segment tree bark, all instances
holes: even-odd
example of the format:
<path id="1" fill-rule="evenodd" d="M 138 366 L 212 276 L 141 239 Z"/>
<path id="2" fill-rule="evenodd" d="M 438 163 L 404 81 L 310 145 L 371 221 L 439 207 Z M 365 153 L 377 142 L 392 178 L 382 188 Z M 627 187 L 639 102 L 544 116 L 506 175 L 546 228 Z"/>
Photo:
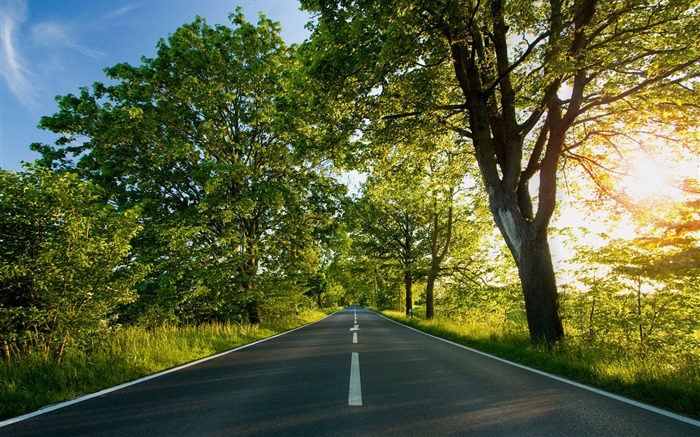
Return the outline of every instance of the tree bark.
<path id="1" fill-rule="evenodd" d="M 434 205 L 435 211 L 433 215 L 432 233 L 431 240 L 431 266 L 427 276 L 426 295 L 426 318 L 430 320 L 434 318 L 435 313 L 434 306 L 434 288 L 435 282 L 440 273 L 442 261 L 449 252 L 451 245 L 454 215 L 454 209 L 451 204 L 447 209 L 447 216 L 445 226 L 445 234 L 442 248 L 439 247 L 440 224 L 439 215 L 437 211 L 437 201 L 434 201 Z M 450 198 L 454 198 L 454 188 L 450 187 Z"/>
<path id="2" fill-rule="evenodd" d="M 247 309 L 249 321 L 250 325 L 258 325 L 262 323 L 262 317 L 258 301 L 257 299 L 247 302 Z"/>
<path id="3" fill-rule="evenodd" d="M 258 252 L 256 244 L 258 237 L 257 233 L 258 229 L 258 224 L 257 219 L 244 219 L 243 222 L 246 233 L 245 246 L 245 253 L 249 258 L 242 268 L 247 281 L 247 290 L 249 294 L 248 301 L 246 305 L 246 309 L 248 314 L 249 323 L 252 325 L 258 325 L 262 323 L 262 316 L 259 305 L 259 297 L 256 296 L 256 280 L 258 273 Z"/>
<path id="4" fill-rule="evenodd" d="M 426 319 L 430 320 L 434 318 L 435 314 L 434 305 L 434 285 L 436 280 L 438 276 L 439 265 L 436 270 L 432 268 L 429 272 L 427 277 L 426 294 Z"/>
<path id="5" fill-rule="evenodd" d="M 413 279 L 413 272 L 407 269 L 404 273 L 405 287 L 405 291 L 406 315 L 408 316 L 412 313 L 413 305 L 412 291 Z"/>
<path id="6" fill-rule="evenodd" d="M 565 336 L 559 308 L 558 291 L 547 236 L 547 228 L 540 226 L 535 222 L 526 220 L 519 211 L 517 193 L 493 190 L 494 194 L 490 198 L 491 211 L 497 225 L 516 263 L 523 293 L 531 342 L 554 344 Z"/>
<path id="7" fill-rule="evenodd" d="M 531 342 L 536 343 L 554 344 L 564 337 L 564 331 L 559 308 L 559 302 L 557 286 L 548 242 L 545 234 L 544 236 L 525 238 L 521 246 L 521 259 L 517 264 L 524 297 Z"/>

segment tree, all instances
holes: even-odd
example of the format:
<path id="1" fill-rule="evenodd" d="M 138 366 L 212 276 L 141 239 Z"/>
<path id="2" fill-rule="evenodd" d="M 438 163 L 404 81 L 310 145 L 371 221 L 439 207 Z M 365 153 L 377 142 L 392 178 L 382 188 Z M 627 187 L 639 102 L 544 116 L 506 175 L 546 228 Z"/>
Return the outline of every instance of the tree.
<path id="1" fill-rule="evenodd" d="M 663 165 L 655 164 L 655 174 L 636 175 L 652 181 L 656 189 L 652 191 L 629 185 L 630 173 L 616 172 L 606 176 L 596 172 L 593 189 L 576 191 L 581 200 L 598 204 L 597 214 L 606 220 L 597 220 L 595 233 L 588 232 L 586 223 L 581 223 L 568 242 L 576 245 L 568 276 L 572 281 L 567 285 L 566 302 L 567 324 L 574 338 L 602 347 L 609 346 L 611 353 L 628 354 L 635 350 L 641 359 L 652 360 L 660 359 L 676 362 L 697 359 L 695 311 L 698 302 L 697 277 L 700 272 L 698 236 L 700 181 L 695 177 L 679 171 L 667 181 Z M 615 179 L 619 179 L 624 190 L 613 191 Z M 668 150 L 663 156 L 666 160 L 677 151 Z M 644 148 L 648 153 L 656 145 L 647 143 Z M 617 161 L 617 169 L 625 166 Z M 645 153 L 634 158 L 648 157 Z M 585 166 L 581 171 L 591 171 Z"/>
<path id="2" fill-rule="evenodd" d="M 405 117 L 421 117 L 453 129 L 472 143 L 494 219 L 518 267 L 532 342 L 554 343 L 564 336 L 557 289 L 547 235 L 556 204 L 557 174 L 562 155 L 581 146 L 591 134 L 587 126 L 633 113 L 640 119 L 664 112 L 680 119 L 697 110 L 697 83 L 700 53 L 693 36 L 700 20 L 692 1 L 634 2 L 602 2 L 597 0 L 532 2 L 516 1 L 426 0 L 418 2 L 399 0 L 380 4 L 365 0 L 333 2 L 302 0 L 302 6 L 317 13 L 312 41 L 306 46 L 307 64 L 322 88 L 344 96 L 338 100 L 355 102 L 354 114 L 345 118 L 359 121 L 355 128 L 370 130 L 382 122 Z M 539 175 L 537 186 L 531 182 Z"/>
<path id="3" fill-rule="evenodd" d="M 385 137 L 386 132 L 372 136 L 374 153 L 378 155 L 371 164 L 364 164 L 372 181 L 382 181 L 383 192 L 392 192 L 402 204 L 406 204 L 417 211 L 424 211 L 414 217 L 425 221 L 418 227 L 425 230 L 424 241 L 418 247 L 426 252 L 422 255 L 428 266 L 418 268 L 426 277 L 425 303 L 427 319 L 432 319 L 435 315 L 434 299 L 436 282 L 440 276 L 452 275 L 458 267 L 470 257 L 485 230 L 476 216 L 479 203 L 476 193 L 469 190 L 468 185 L 472 183 L 468 168 L 472 160 L 464 156 L 459 139 L 448 131 L 437 132 L 429 130 L 405 138 L 401 141 L 392 141 L 391 147 L 383 148 L 378 144 L 379 137 Z M 454 243 L 463 246 L 454 251 Z M 467 236 L 471 241 L 464 241 Z"/>
<path id="4" fill-rule="evenodd" d="M 426 318 L 431 319 L 435 316 L 434 298 L 435 284 L 441 274 L 449 269 L 444 266 L 449 261 L 455 261 L 450 258 L 454 240 L 459 240 L 464 230 L 463 217 L 469 214 L 468 200 L 465 194 L 465 185 L 470 183 L 469 167 L 473 164 L 473 155 L 467 152 L 458 135 L 446 128 L 433 126 L 426 120 L 414 118 L 408 122 L 394 120 L 384 124 L 378 129 L 369 131 L 366 137 L 371 149 L 363 158 L 362 170 L 372 175 L 375 180 L 381 180 L 393 185 L 395 190 L 407 189 L 412 192 L 405 199 L 415 205 L 423 204 L 425 219 L 426 239 L 426 256 L 430 259 L 426 275 Z"/>
<path id="5" fill-rule="evenodd" d="M 634 351 L 643 358 L 657 354 L 665 357 L 687 353 L 695 348 L 696 315 L 693 309 L 697 307 L 697 279 L 700 267 L 697 256 L 699 251 L 696 238 L 689 237 L 668 239 L 653 237 L 627 240 L 618 238 L 610 240 L 603 248 L 581 247 L 577 252 L 577 259 L 584 264 L 574 274 L 580 285 L 569 293 L 571 311 L 570 322 L 572 328 L 577 328 L 580 337 L 587 342 L 603 345 L 612 345 L 618 353 Z"/>
<path id="6" fill-rule="evenodd" d="M 418 180 L 394 185 L 369 178 L 364 187 L 364 196 L 357 201 L 353 208 L 354 220 L 357 224 L 356 233 L 352 236 L 356 242 L 369 257 L 377 259 L 382 262 L 399 266 L 402 273 L 405 292 L 405 309 L 407 316 L 413 309 L 413 282 L 422 269 L 426 253 L 427 240 L 426 235 L 428 226 L 425 205 L 425 200 L 415 195 L 420 192 L 416 190 Z"/>
<path id="7" fill-rule="evenodd" d="M 308 289 L 305 295 L 316 299 L 317 304 L 319 308 L 323 308 L 323 296 L 328 290 L 328 281 L 325 274 L 323 272 L 319 272 L 308 279 L 307 285 Z"/>
<path id="8" fill-rule="evenodd" d="M 50 356 L 59 364 L 66 348 L 84 341 L 94 334 L 109 328 L 116 319 L 115 308 L 136 298 L 133 285 L 146 273 L 145 267 L 135 263 L 132 257 L 130 242 L 141 228 L 138 222 L 138 210 L 134 209 L 119 212 L 108 203 L 104 192 L 91 183 L 80 181 L 75 174 L 58 174 L 49 170 L 33 167 L 22 173 L 0 172 L 0 242 L 2 246 L 2 261 L 0 265 L 0 334 L 3 339 L 4 356 L 8 357 L 37 345 L 49 359 Z"/>
<path id="9" fill-rule="evenodd" d="M 120 64 L 105 70 L 114 85 L 95 84 L 76 95 L 59 96 L 59 112 L 42 120 L 41 127 L 63 135 L 54 147 L 36 145 L 46 165 L 65 165 L 69 154 L 79 158 L 75 170 L 114 194 L 119 207 L 138 205 L 143 209 L 145 230 L 137 242 L 139 255 L 155 266 L 153 274 L 139 286 L 142 298 L 137 313 L 160 307 L 164 317 L 196 322 L 215 318 L 234 319 L 245 317 L 254 325 L 261 321 L 260 303 L 264 300 L 263 290 L 258 285 L 262 265 L 267 274 L 297 274 L 317 249 L 319 229 L 329 225 L 343 188 L 329 179 L 317 160 L 302 151 L 304 122 L 288 111 L 295 106 L 289 99 L 295 65 L 293 47 L 287 47 L 281 39 L 279 25 L 261 16 L 257 26 L 246 22 L 240 11 L 230 16 L 233 26 L 210 26 L 201 18 L 176 30 L 166 41 L 160 40 L 156 58 L 143 60 L 140 66 Z"/>
<path id="10" fill-rule="evenodd" d="M 480 219 L 481 205 L 478 194 L 469 188 L 473 176 L 469 170 L 472 160 L 460 153 L 463 147 L 458 140 L 449 135 L 441 141 L 433 139 L 434 150 L 427 156 L 426 173 L 423 185 L 428 187 L 429 240 L 430 266 L 427 273 L 426 292 L 426 318 L 431 319 L 435 316 L 434 294 L 436 282 L 441 275 L 453 275 L 463 262 L 467 262 L 472 257 L 483 237 L 488 232 Z"/>
<path id="11" fill-rule="evenodd" d="M 341 303 L 345 305 L 355 303 L 365 306 L 371 306 L 379 308 L 395 308 L 401 305 L 393 305 L 384 299 L 386 289 L 383 276 L 379 273 L 380 269 L 376 260 L 369 257 L 357 243 L 353 245 L 349 238 L 351 231 L 343 231 L 346 237 L 346 243 L 335 247 L 333 256 L 329 258 L 329 262 L 325 271 L 331 289 L 338 290 Z M 345 220 L 347 226 L 350 220 Z"/>

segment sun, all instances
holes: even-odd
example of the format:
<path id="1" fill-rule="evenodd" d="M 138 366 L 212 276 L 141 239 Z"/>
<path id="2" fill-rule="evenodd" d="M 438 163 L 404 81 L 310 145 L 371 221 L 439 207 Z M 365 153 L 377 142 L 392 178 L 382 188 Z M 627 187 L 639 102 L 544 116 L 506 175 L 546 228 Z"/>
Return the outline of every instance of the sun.
<path id="1" fill-rule="evenodd" d="M 683 196 L 683 191 L 680 187 L 680 182 L 685 178 L 690 177 L 697 172 L 697 164 L 693 162 L 671 162 L 660 157 L 649 155 L 645 153 L 639 153 L 628 160 L 629 164 L 625 169 L 621 182 L 621 187 L 624 193 L 634 202 L 653 201 L 679 201 Z"/>

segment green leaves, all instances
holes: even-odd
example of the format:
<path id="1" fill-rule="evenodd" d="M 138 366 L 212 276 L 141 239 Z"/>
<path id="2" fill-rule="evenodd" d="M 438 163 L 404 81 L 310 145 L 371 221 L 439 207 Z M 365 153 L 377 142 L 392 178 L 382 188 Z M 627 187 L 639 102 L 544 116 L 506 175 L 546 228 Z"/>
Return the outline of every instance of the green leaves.
<path id="1" fill-rule="evenodd" d="M 620 239 L 611 239 L 605 247 L 595 250 L 584 248 L 580 249 L 578 260 L 583 266 L 576 276 L 583 288 L 568 296 L 568 319 L 574 338 L 635 352 L 641 357 L 663 354 L 665 358 L 672 354 L 697 354 L 696 315 L 694 310 L 698 303 L 697 277 L 700 272 L 700 266 L 692 254 L 697 253 L 697 239 L 676 240 L 670 244 L 662 244 L 645 238 L 628 241 Z"/>
<path id="2" fill-rule="evenodd" d="M 23 173 L 0 172 L 0 242 L 3 248 L 3 261 L 0 265 L 0 328 L 4 337 L 9 334 L 14 340 L 11 349 L 18 351 L 30 346 L 39 346 L 49 356 L 60 362 L 64 347 L 77 343 L 109 327 L 115 307 L 130 302 L 135 298 L 133 286 L 148 270 L 131 259 L 131 241 L 140 229 L 138 209 L 119 212 L 104 200 L 104 193 L 92 184 L 80 181 L 75 174 L 67 173 L 60 174 L 34 166 Z"/>
<path id="3" fill-rule="evenodd" d="M 313 26 L 312 41 L 306 45 L 309 71 L 345 102 L 352 102 L 345 119 L 355 126 L 345 131 L 365 159 L 375 159 L 377 143 L 380 150 L 413 135 L 414 131 L 453 130 L 473 147 L 495 220 L 519 267 L 542 256 L 527 247 L 545 247 L 550 221 L 555 210 L 560 157 L 569 156 L 584 164 L 594 178 L 610 165 L 599 157 L 610 157 L 620 150 L 619 142 L 631 139 L 643 143 L 650 130 L 664 137 L 664 126 L 678 127 L 669 138 L 696 144 L 697 129 L 687 123 L 697 119 L 697 82 L 700 57 L 693 30 L 698 27 L 697 5 L 691 0 L 644 2 L 554 1 L 548 2 L 494 1 L 392 1 L 390 7 L 362 0 L 332 2 L 302 1 L 304 7 L 319 14 Z M 557 308 L 555 279 L 549 274 L 526 277 L 520 273 L 526 299 L 547 290 L 548 308 Z M 563 333 L 555 310 L 550 319 L 537 325 L 548 326 L 555 342 Z M 552 265 L 548 255 L 539 264 Z M 536 342 L 541 335 L 533 332 Z"/>
<path id="4" fill-rule="evenodd" d="M 320 237 L 336 213 L 333 205 L 342 194 L 325 169 L 316 168 L 319 158 L 309 153 L 315 136 L 304 117 L 289 111 L 303 106 L 304 92 L 293 87 L 295 74 L 294 48 L 286 47 L 281 38 L 279 25 L 261 15 L 257 25 L 247 22 L 239 10 L 230 16 L 233 26 L 209 26 L 202 17 L 180 27 L 168 39 L 159 41 L 157 56 L 137 66 L 120 64 L 105 70 L 113 84 L 83 89 L 80 96 L 62 96 L 59 114 L 42 119 L 42 126 L 55 132 L 88 138 L 81 146 L 69 146 L 70 140 L 57 142 L 59 150 L 78 153 L 75 171 L 105 188 L 120 209 L 137 205 L 142 210 L 144 230 L 135 242 L 136 258 L 154 266 L 150 276 L 139 285 L 139 300 L 123 310 L 129 319 L 158 323 L 157 318 L 194 322 L 214 320 L 239 320 L 252 308 L 251 318 L 259 321 L 258 302 L 265 299 L 261 287 L 260 271 L 290 278 L 317 270 Z M 54 161 L 61 152 L 41 146 L 46 161 Z"/>

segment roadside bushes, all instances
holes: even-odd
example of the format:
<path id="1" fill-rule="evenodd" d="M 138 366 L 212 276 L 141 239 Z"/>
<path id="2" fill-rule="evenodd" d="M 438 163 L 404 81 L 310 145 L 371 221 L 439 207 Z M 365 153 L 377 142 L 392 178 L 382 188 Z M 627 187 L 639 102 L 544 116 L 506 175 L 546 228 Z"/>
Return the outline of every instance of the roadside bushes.
<path id="1" fill-rule="evenodd" d="M 130 259 L 130 242 L 139 230 L 138 210 L 117 211 L 107 200 L 102 190 L 70 173 L 58 173 L 38 167 L 31 167 L 25 172 L 0 171 L 0 243 L 2 254 L 0 265 L 0 333 L 2 353 L 6 359 L 32 349 L 41 351 L 45 358 L 60 362 L 67 347 L 85 345 L 90 338 L 109 330 L 114 321 L 113 309 L 134 299 L 133 285 L 146 273 L 146 268 Z"/>

